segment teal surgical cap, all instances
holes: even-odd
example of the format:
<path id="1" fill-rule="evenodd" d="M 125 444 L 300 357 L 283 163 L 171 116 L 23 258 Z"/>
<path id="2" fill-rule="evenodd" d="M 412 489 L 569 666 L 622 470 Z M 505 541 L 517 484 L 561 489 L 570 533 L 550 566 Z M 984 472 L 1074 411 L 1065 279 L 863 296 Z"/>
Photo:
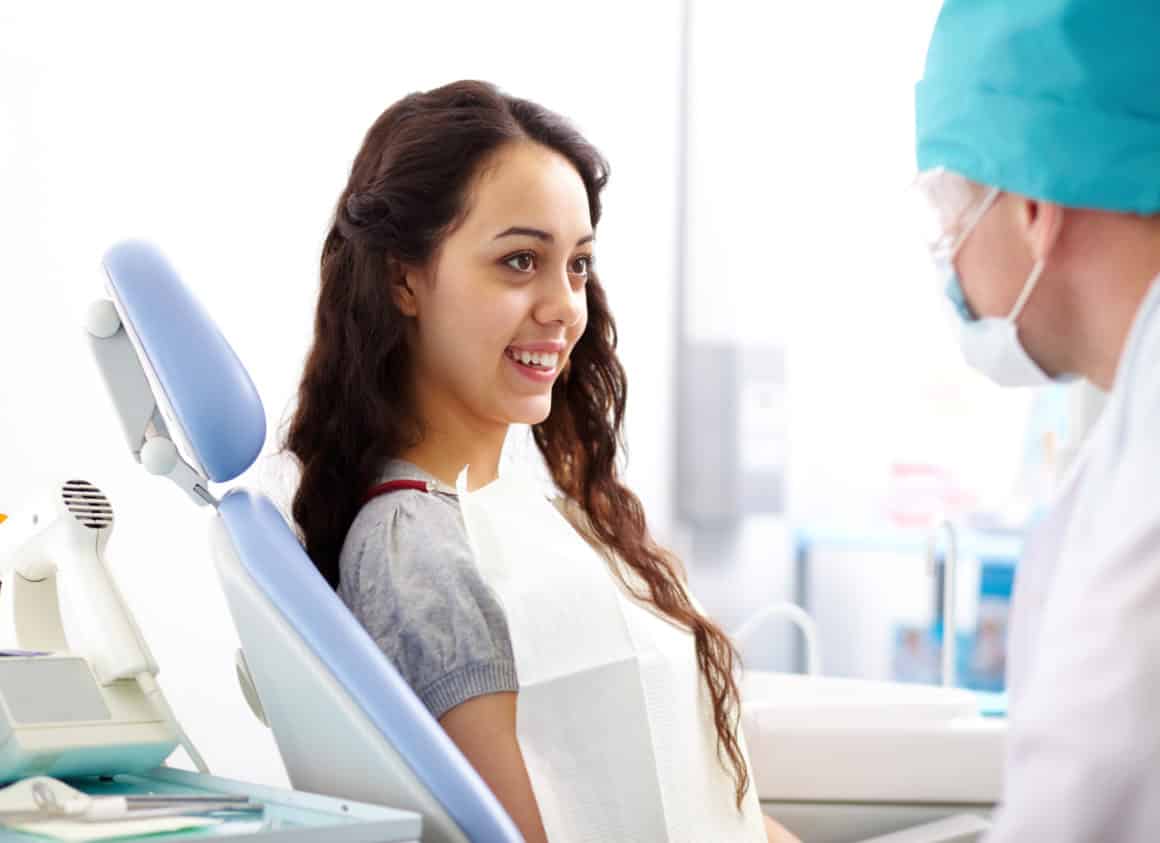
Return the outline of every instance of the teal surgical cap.
<path id="1" fill-rule="evenodd" d="M 1155 0 L 946 0 L 929 46 L 924 76 L 916 90 L 917 155 L 919 171 L 943 167 L 986 185 L 1067 206 L 1146 214 L 1160 213 L 1160 3 Z"/>

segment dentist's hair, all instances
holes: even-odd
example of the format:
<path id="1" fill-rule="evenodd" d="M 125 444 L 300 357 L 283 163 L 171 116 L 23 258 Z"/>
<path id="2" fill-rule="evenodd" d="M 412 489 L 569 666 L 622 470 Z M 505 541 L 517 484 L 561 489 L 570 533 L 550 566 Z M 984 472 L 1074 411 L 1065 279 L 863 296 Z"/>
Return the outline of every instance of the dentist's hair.
<path id="1" fill-rule="evenodd" d="M 510 97 L 485 82 L 465 81 L 405 97 L 390 107 L 373 123 L 355 160 L 321 253 L 321 283 L 313 338 L 285 444 L 301 465 L 301 481 L 291 508 L 309 555 L 331 586 L 338 587 L 340 552 L 347 532 L 384 463 L 416 444 L 423 435 L 410 388 L 411 355 L 406 338 L 407 318 L 398 310 L 391 292 L 402 266 L 427 264 L 445 235 L 461 221 L 472 182 L 487 159 L 507 143 L 531 139 L 570 160 L 585 184 L 593 228 L 599 221 L 608 168 L 602 156 L 566 120 L 534 103 Z M 648 588 L 641 596 L 693 634 L 697 661 L 711 696 L 721 764 L 731 763 L 738 808 L 749 785 L 749 775 L 737 736 L 740 706 L 735 675 L 736 653 L 726 634 L 694 607 L 682 583 L 676 560 L 651 537 L 640 500 L 620 481 L 618 463 L 627 394 L 626 375 L 616 355 L 617 333 L 600 280 L 590 274 L 586 289 L 589 324 L 572 352 L 570 371 L 554 384 L 550 415 L 532 433 L 558 488 L 582 510 L 588 533 L 635 571 Z"/>

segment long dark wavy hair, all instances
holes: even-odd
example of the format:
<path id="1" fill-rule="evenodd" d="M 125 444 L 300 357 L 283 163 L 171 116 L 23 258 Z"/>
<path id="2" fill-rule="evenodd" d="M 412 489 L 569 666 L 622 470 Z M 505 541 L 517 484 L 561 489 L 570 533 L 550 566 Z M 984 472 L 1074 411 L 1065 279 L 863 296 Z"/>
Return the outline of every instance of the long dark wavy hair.
<path id="1" fill-rule="evenodd" d="M 572 163 L 584 181 L 594 228 L 601 217 L 600 195 L 609 175 L 605 159 L 566 120 L 532 102 L 507 96 L 488 83 L 465 81 L 405 97 L 388 108 L 372 125 L 355 160 L 321 253 L 321 283 L 313 338 L 284 445 L 298 460 L 302 476 L 291 507 L 309 556 L 332 587 L 338 587 L 340 552 L 347 532 L 385 461 L 413 447 L 423 435 L 410 390 L 411 351 L 406 340 L 406 318 L 398 309 L 391 294 L 403 265 L 422 266 L 432 258 L 443 237 L 461 221 L 472 180 L 486 159 L 507 143 L 526 139 L 552 149 Z M 569 373 L 554 384 L 550 417 L 533 428 L 533 437 L 559 490 L 582 509 L 589 535 L 638 574 L 648 591 L 639 595 L 693 634 L 698 665 L 711 696 L 721 764 L 731 764 L 739 809 L 750 779 L 737 736 L 740 704 L 734 673 L 736 652 L 726 635 L 692 605 L 673 558 L 651 538 L 641 501 L 620 481 L 618 463 L 627 394 L 626 374 L 616 354 L 617 333 L 600 281 L 590 273 L 586 291 L 589 324 L 572 352 Z"/>

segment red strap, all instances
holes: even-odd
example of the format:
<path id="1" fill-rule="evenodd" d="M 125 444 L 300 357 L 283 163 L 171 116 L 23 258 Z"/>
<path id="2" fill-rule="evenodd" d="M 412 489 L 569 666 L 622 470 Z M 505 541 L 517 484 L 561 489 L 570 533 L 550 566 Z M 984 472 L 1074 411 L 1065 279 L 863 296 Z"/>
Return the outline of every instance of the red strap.
<path id="1" fill-rule="evenodd" d="M 382 495 L 400 491 L 409 490 L 420 491 L 426 493 L 430 493 L 430 488 L 428 482 L 417 480 L 407 480 L 404 479 L 385 482 L 371 489 L 364 498 L 363 503 L 364 505 L 373 499 Z"/>

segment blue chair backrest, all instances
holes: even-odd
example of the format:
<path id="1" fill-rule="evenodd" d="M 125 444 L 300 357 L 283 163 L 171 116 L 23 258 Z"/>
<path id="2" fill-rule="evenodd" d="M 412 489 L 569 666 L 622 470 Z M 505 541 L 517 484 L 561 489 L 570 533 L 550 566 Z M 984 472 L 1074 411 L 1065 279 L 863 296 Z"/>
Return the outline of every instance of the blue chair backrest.
<path id="1" fill-rule="evenodd" d="M 217 505 L 237 556 L 254 582 L 423 784 L 470 839 L 501 842 L 522 840 L 514 825 L 480 777 L 313 565 L 281 513 L 264 495 L 233 489 Z M 170 407 L 171 418 L 209 479 L 228 483 L 252 465 L 265 442 L 265 414 L 257 390 L 232 348 L 162 254 L 148 242 L 130 241 L 115 245 L 103 259 L 111 286 L 135 338 L 141 365 L 152 369 L 150 380 L 160 404 Z"/>

